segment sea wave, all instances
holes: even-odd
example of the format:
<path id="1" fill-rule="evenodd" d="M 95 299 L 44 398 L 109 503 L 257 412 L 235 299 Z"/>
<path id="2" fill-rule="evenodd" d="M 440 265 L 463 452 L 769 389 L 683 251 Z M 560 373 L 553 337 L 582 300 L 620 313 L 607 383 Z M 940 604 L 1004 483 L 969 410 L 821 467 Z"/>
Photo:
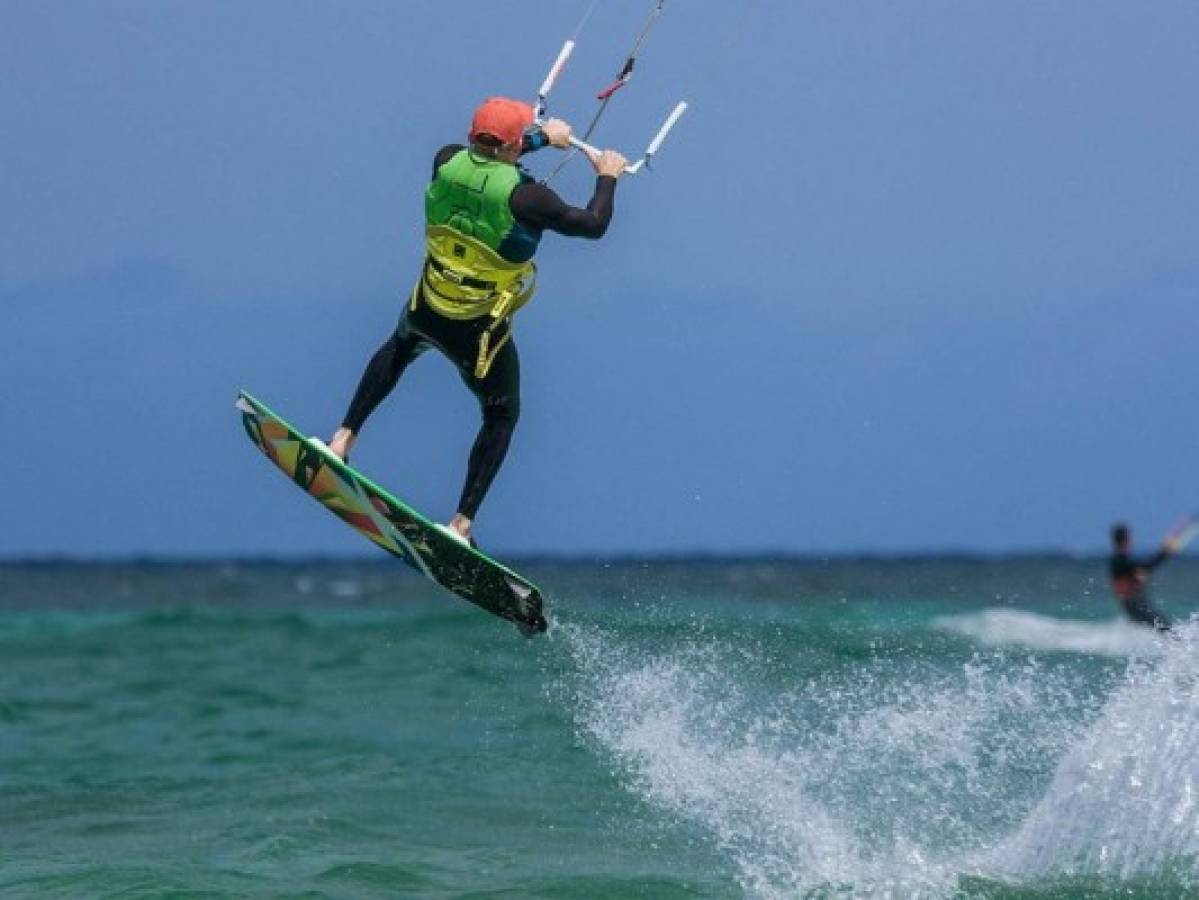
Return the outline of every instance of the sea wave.
<path id="1" fill-rule="evenodd" d="M 935 627 L 967 637 L 987 646 L 1013 646 L 1041 651 L 1082 653 L 1114 657 L 1153 657 L 1162 655 L 1165 647 L 1164 639 L 1151 629 L 1119 619 L 1100 622 L 1065 619 L 1015 609 L 993 608 L 977 613 L 942 616 L 934 620 Z"/>

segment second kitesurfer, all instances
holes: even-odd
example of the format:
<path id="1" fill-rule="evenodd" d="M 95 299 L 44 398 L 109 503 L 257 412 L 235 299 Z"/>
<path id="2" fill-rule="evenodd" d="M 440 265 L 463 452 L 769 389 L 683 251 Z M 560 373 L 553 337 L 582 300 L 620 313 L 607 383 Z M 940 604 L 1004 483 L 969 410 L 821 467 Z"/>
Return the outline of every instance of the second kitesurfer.
<path id="1" fill-rule="evenodd" d="M 1178 550 L 1181 540 L 1177 533 L 1167 536 L 1158 552 L 1150 557 L 1139 560 L 1133 557 L 1131 532 L 1127 525 L 1118 522 L 1112 529 L 1113 552 L 1109 562 L 1109 572 L 1113 591 L 1126 615 L 1131 621 L 1153 627 L 1160 631 L 1169 631 L 1172 626 L 1170 619 L 1152 606 L 1149 596 L 1148 583 L 1150 574 Z"/>

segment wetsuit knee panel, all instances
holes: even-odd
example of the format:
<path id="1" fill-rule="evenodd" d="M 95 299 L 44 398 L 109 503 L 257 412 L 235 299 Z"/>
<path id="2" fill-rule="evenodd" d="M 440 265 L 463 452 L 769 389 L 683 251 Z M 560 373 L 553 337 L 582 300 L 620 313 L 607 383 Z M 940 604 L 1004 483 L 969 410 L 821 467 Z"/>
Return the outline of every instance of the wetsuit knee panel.
<path id="1" fill-rule="evenodd" d="M 485 423 L 499 425 L 504 424 L 514 428 L 520 418 L 520 401 L 518 397 L 507 396 L 496 398 L 490 398 L 483 403 L 482 407 Z"/>

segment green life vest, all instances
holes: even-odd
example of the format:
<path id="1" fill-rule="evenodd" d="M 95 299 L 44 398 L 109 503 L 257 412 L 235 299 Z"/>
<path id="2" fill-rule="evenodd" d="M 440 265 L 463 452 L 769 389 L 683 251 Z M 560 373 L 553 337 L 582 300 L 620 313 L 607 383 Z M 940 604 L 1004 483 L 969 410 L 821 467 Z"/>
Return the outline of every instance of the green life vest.
<path id="1" fill-rule="evenodd" d="M 413 308 L 421 295 L 437 314 L 454 319 L 473 319 L 491 315 L 493 322 L 481 337 L 476 375 L 482 379 L 510 333 L 505 329 L 500 340 L 493 340 L 497 327 L 531 299 L 536 287 L 536 266 L 531 262 L 511 262 L 500 255 L 498 249 L 517 223 L 508 204 L 512 193 L 523 181 L 516 165 L 482 157 L 465 148 L 440 167 L 427 189 L 425 198 L 427 259 L 420 282 L 412 295 Z"/>
<path id="2" fill-rule="evenodd" d="M 462 149 L 438 169 L 434 178 L 427 188 L 425 201 L 426 225 L 448 226 L 466 237 L 474 238 L 497 252 L 516 223 L 509 205 L 511 194 L 522 181 L 520 173 L 515 165 L 472 154 L 469 149 Z"/>

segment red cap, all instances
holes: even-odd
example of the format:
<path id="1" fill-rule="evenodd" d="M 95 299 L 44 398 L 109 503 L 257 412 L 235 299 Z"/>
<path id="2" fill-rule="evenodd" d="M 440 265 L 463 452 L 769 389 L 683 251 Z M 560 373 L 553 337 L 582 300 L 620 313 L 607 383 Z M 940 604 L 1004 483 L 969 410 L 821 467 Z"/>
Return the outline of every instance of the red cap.
<path id="1" fill-rule="evenodd" d="M 483 102 L 475 111 L 470 128 L 469 137 L 473 142 L 479 135 L 488 134 L 498 139 L 505 145 L 518 144 L 521 140 L 525 129 L 535 121 L 535 112 L 531 105 L 517 100 L 501 97 L 492 97 Z"/>

